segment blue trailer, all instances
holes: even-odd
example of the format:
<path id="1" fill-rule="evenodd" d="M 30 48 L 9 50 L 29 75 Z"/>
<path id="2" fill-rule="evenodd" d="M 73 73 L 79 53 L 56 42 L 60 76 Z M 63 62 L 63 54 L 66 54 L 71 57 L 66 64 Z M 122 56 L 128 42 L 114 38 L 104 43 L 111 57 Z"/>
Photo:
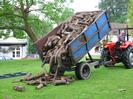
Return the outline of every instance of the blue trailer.
<path id="1" fill-rule="evenodd" d="M 108 18 L 107 13 L 108 12 L 104 11 L 99 14 L 99 15 L 92 24 L 86 27 L 77 37 L 67 44 L 67 50 L 69 54 L 69 58 L 68 61 L 69 61 L 67 65 L 63 67 L 64 69 L 61 71 L 59 72 L 63 72 L 67 70 L 71 70 L 75 69 L 75 71 L 77 78 L 82 79 L 87 79 L 89 77 L 90 73 L 90 66 L 93 65 L 100 65 L 99 62 L 92 60 L 91 55 L 90 56 L 89 52 L 102 38 L 108 34 L 111 28 L 110 27 L 109 19 Z M 48 37 L 54 35 L 59 30 L 61 25 L 59 25 L 52 31 L 47 35 L 41 39 L 36 42 L 35 44 L 36 46 L 41 59 L 43 62 L 43 54 L 42 50 L 43 46 L 46 42 L 48 39 Z M 90 61 L 82 62 L 79 61 L 87 54 L 88 54 L 90 58 Z"/>

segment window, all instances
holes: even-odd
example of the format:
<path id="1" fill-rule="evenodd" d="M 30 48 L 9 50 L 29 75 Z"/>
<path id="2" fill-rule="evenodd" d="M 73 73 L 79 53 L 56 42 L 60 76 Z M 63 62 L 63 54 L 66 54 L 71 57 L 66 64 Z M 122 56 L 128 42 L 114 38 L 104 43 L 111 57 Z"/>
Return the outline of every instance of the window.
<path id="1" fill-rule="evenodd" d="M 20 57 L 20 51 L 17 51 L 16 56 L 19 57 Z"/>
<path id="2" fill-rule="evenodd" d="M 20 56 L 20 47 L 18 46 L 14 46 L 12 49 L 12 57 L 15 58 L 19 58 Z"/>

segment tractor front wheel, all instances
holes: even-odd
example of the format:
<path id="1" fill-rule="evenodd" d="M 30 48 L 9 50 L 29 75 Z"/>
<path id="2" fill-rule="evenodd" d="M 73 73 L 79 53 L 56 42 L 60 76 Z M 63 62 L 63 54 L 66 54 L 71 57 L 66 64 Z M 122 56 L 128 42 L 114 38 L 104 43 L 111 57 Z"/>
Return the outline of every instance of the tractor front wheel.
<path id="1" fill-rule="evenodd" d="M 105 48 L 104 48 L 101 53 L 101 59 L 103 63 L 104 66 L 107 67 L 111 67 L 112 65 L 106 63 L 106 62 L 111 60 L 111 55 L 110 57 L 109 50 Z"/>
<path id="2" fill-rule="evenodd" d="M 127 69 L 133 68 L 133 46 L 129 46 L 123 53 L 122 61 L 126 68 L 129 68 Z"/>
<path id="3" fill-rule="evenodd" d="M 86 79 L 90 77 L 91 71 L 89 64 L 85 62 L 80 62 L 82 63 L 78 63 L 75 68 L 75 73 L 78 79 L 82 79 L 82 80 Z"/>

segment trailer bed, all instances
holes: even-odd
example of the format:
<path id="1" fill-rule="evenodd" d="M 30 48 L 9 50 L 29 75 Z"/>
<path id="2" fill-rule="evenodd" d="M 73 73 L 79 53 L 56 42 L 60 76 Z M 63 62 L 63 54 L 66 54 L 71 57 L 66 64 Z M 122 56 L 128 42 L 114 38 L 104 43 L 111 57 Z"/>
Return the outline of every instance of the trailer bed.
<path id="1" fill-rule="evenodd" d="M 107 35 L 110 30 L 110 26 L 108 18 L 107 13 L 108 12 L 105 11 L 101 12 L 98 16 L 93 22 L 93 23 L 88 26 L 75 38 L 70 42 L 67 44 L 68 48 L 67 46 L 67 51 L 69 55 L 69 57 L 67 56 L 69 59 L 70 61 L 71 59 L 71 64 L 69 65 L 74 65 L 86 54 L 95 46 L 97 42 L 98 42 L 106 35 Z M 44 60 L 43 57 L 43 48 L 49 37 L 53 35 L 56 35 L 57 31 L 60 29 L 62 24 L 61 24 L 58 26 L 47 35 L 36 42 L 35 41 L 35 45 L 37 49 L 37 50 L 42 61 Z"/>
<path id="2" fill-rule="evenodd" d="M 84 31 L 76 38 L 68 44 L 69 48 L 68 47 L 69 51 L 69 55 L 71 56 L 71 61 L 72 59 L 73 64 L 77 63 L 80 59 L 92 49 L 96 44 L 98 42 L 102 39 L 103 39 L 104 36 L 108 34 L 111 28 L 110 27 L 109 21 L 107 15 L 106 11 L 102 12 L 99 16 L 91 25 L 84 29 Z"/>

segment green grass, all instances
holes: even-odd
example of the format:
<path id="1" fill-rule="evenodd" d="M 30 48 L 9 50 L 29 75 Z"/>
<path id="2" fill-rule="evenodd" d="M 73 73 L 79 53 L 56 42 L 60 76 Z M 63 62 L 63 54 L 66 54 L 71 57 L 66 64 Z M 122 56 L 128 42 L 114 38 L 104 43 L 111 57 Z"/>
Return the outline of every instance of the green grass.
<path id="1" fill-rule="evenodd" d="M 49 85 L 48 86 L 43 88 L 41 90 L 37 90 L 36 91 L 35 86 L 30 86 L 20 82 L 15 84 L 11 82 L 18 79 L 21 77 L 6 79 L 0 79 L 0 99 L 133 99 L 133 69 L 125 69 L 122 64 L 118 64 L 116 67 L 112 68 L 108 68 L 102 67 L 98 69 L 92 69 L 92 73 L 90 79 L 86 80 L 77 80 L 72 83 L 69 85 L 63 85 L 59 86 Z M 29 72 L 36 73 L 42 71 L 40 67 L 41 63 L 39 60 L 15 60 L 11 61 L 0 61 L 0 75 L 3 74 L 8 73 L 12 73 L 20 71 L 25 72 Z M 12 89 L 13 85 L 21 85 L 25 86 L 26 90 L 23 92 L 19 92 L 15 91 Z M 75 76 L 74 72 L 70 72 L 69 74 L 68 72 L 64 74 L 67 75 Z M 120 92 L 119 90 L 122 89 L 126 89 L 126 91 Z"/>

